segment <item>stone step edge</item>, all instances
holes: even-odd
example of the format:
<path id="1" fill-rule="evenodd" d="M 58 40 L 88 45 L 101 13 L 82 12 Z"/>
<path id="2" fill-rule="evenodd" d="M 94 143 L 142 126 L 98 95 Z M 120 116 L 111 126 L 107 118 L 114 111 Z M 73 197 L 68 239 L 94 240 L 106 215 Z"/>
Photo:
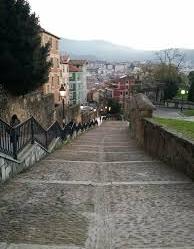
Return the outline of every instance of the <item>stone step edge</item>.
<path id="1" fill-rule="evenodd" d="M 98 187 L 111 186 L 122 186 L 141 185 L 167 185 L 186 184 L 190 184 L 194 185 L 194 183 L 193 182 L 189 180 L 181 181 L 139 181 L 121 182 L 110 182 L 112 181 L 102 182 L 84 181 L 71 181 L 53 180 L 36 180 L 28 179 L 17 179 L 13 182 L 22 183 L 27 183 L 38 184 L 36 183 L 45 184 L 53 184 L 72 185 L 81 185 Z"/>
<path id="2" fill-rule="evenodd" d="M 84 247 L 71 246 L 63 245 L 48 245 L 30 244 L 17 244 L 13 243 L 9 244 L 5 243 L 1 242 L 3 243 L 0 243 L 0 249 L 87 249 Z M 189 246 L 179 247 L 175 246 L 177 247 L 165 247 L 165 249 L 194 249 L 194 246 Z M 142 247 L 145 249 L 164 249 L 164 247 L 144 247 L 146 246 Z M 130 247 L 130 249 L 141 249 L 143 248 L 141 247 Z"/>

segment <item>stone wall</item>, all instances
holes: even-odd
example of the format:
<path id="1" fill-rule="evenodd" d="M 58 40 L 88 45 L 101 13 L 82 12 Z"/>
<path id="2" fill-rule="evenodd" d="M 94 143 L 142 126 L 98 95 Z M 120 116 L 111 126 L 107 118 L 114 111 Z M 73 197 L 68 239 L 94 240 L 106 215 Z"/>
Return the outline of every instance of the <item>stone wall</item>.
<path id="1" fill-rule="evenodd" d="M 174 132 L 168 130 L 164 128 L 150 120 L 144 118 L 143 122 L 144 130 L 144 141 L 143 145 L 146 151 L 153 156 L 160 159 L 170 165 L 182 171 L 194 180 L 194 142 L 184 139 Z"/>
<path id="2" fill-rule="evenodd" d="M 33 93 L 23 96 L 18 97 L 14 97 L 9 95 L 5 95 L 4 93 L 0 95 L 0 97 L 3 97 L 3 101 L 0 102 L 0 118 L 9 123 L 12 115 L 15 114 L 18 116 L 21 121 L 25 121 L 27 119 L 32 116 L 45 128 L 48 128 L 54 121 L 54 113 L 55 109 L 54 102 L 54 98 L 53 94 L 45 95 L 40 94 L 42 93 Z"/>
<path id="3" fill-rule="evenodd" d="M 153 110 L 155 109 L 155 108 L 151 102 L 148 98 L 148 97 L 140 93 L 132 97 L 130 103 L 130 112 L 131 128 L 131 133 L 134 139 L 135 138 L 139 144 L 143 144 L 144 133 L 144 129 L 143 125 L 144 125 L 142 121 L 144 117 L 152 117 Z"/>
<path id="4" fill-rule="evenodd" d="M 136 139 L 139 144 L 152 156 L 159 159 L 176 168 L 180 170 L 186 174 L 194 180 L 194 142 L 185 139 L 181 137 L 177 134 L 155 123 L 151 118 L 154 107 L 147 97 L 141 94 L 133 96 L 131 103 L 131 114 L 130 112 L 131 131 L 132 137 Z"/>
<path id="5" fill-rule="evenodd" d="M 64 109 L 65 119 L 66 123 L 70 122 L 72 120 L 76 122 L 77 123 L 79 123 L 81 120 L 81 118 L 80 105 L 66 106 L 66 104 Z M 58 120 L 58 121 L 61 125 L 63 121 L 62 119 L 63 115 L 63 110 L 62 105 L 58 105 L 55 110 L 56 110 L 55 113 L 55 119 Z"/>

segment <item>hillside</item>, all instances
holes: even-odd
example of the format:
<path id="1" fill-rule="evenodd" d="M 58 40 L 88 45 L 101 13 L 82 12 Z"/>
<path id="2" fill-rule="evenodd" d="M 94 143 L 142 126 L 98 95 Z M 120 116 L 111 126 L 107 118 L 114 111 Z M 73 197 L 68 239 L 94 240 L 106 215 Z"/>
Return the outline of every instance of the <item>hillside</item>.
<path id="1" fill-rule="evenodd" d="M 153 56 L 153 52 L 144 51 L 138 50 L 133 49 L 128 47 L 116 45 L 105 41 L 99 40 L 83 41 L 71 40 L 62 38 L 60 42 L 60 49 L 62 53 L 68 52 L 66 53 L 70 54 L 73 57 L 80 57 L 88 59 L 94 59 L 105 60 L 114 61 L 135 60 L 139 60 L 150 59 L 150 56 Z"/>
<path id="2" fill-rule="evenodd" d="M 148 60 L 154 60 L 156 59 L 155 55 L 155 51 L 150 51 L 138 50 L 134 49 L 124 46 L 117 45 L 106 41 L 100 40 L 81 41 L 77 40 L 73 40 L 61 38 L 60 45 L 60 49 L 62 53 L 67 53 L 73 58 L 80 58 L 92 60 L 99 60 L 116 61 L 139 60 L 137 61 Z M 194 64 L 194 50 L 190 49 L 181 49 L 181 51 L 185 53 L 185 61 Z"/>

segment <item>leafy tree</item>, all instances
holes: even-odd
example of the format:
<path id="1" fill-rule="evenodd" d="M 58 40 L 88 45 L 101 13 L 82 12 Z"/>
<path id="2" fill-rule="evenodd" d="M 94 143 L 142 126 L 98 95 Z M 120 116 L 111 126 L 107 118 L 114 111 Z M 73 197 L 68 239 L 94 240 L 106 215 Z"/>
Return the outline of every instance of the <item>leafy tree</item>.
<path id="1" fill-rule="evenodd" d="M 168 65 L 164 63 L 160 63 L 156 68 L 154 74 L 154 78 L 158 81 L 164 84 L 164 88 L 163 86 L 164 92 L 164 100 L 171 99 L 175 96 L 176 96 L 177 92 L 182 81 L 182 79 L 181 75 L 177 69 L 177 68 L 175 65 L 171 64 Z"/>
<path id="2" fill-rule="evenodd" d="M 117 114 L 121 113 L 121 106 L 117 101 L 113 99 L 109 99 L 108 102 L 108 107 L 111 107 L 111 110 L 108 112 L 111 114 Z"/>
<path id="3" fill-rule="evenodd" d="M 49 71 L 51 64 L 47 59 L 49 52 L 49 43 L 45 46 L 41 46 L 41 39 L 40 34 L 41 28 L 39 25 L 39 21 L 35 14 L 31 12 L 29 3 L 25 0 L 0 0 L 0 71 L 0 82 L 7 91 L 13 95 L 17 96 L 19 95 L 23 95 L 40 87 L 43 83 L 47 82 Z"/>
<path id="4" fill-rule="evenodd" d="M 193 101 L 194 103 L 194 71 L 192 71 L 189 73 L 189 77 L 188 77 L 190 82 L 190 86 L 188 94 L 188 99 L 189 101 Z"/>
<path id="5" fill-rule="evenodd" d="M 155 79 L 159 81 L 164 84 L 164 100 L 171 99 L 176 96 L 177 93 L 179 88 L 179 85 L 183 83 L 183 78 L 180 72 L 181 65 L 183 64 L 184 60 L 184 54 L 178 49 L 174 49 L 170 49 L 162 50 L 156 53 L 156 55 L 160 63 L 157 68 L 155 72 Z"/>

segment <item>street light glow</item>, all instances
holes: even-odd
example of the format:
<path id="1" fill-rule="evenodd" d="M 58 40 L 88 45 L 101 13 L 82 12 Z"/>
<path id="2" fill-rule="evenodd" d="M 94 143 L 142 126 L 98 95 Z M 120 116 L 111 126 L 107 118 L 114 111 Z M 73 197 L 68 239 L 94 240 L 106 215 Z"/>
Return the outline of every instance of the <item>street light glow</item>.
<path id="1" fill-rule="evenodd" d="M 181 91 L 182 96 L 183 95 L 187 92 L 183 89 Z"/>

